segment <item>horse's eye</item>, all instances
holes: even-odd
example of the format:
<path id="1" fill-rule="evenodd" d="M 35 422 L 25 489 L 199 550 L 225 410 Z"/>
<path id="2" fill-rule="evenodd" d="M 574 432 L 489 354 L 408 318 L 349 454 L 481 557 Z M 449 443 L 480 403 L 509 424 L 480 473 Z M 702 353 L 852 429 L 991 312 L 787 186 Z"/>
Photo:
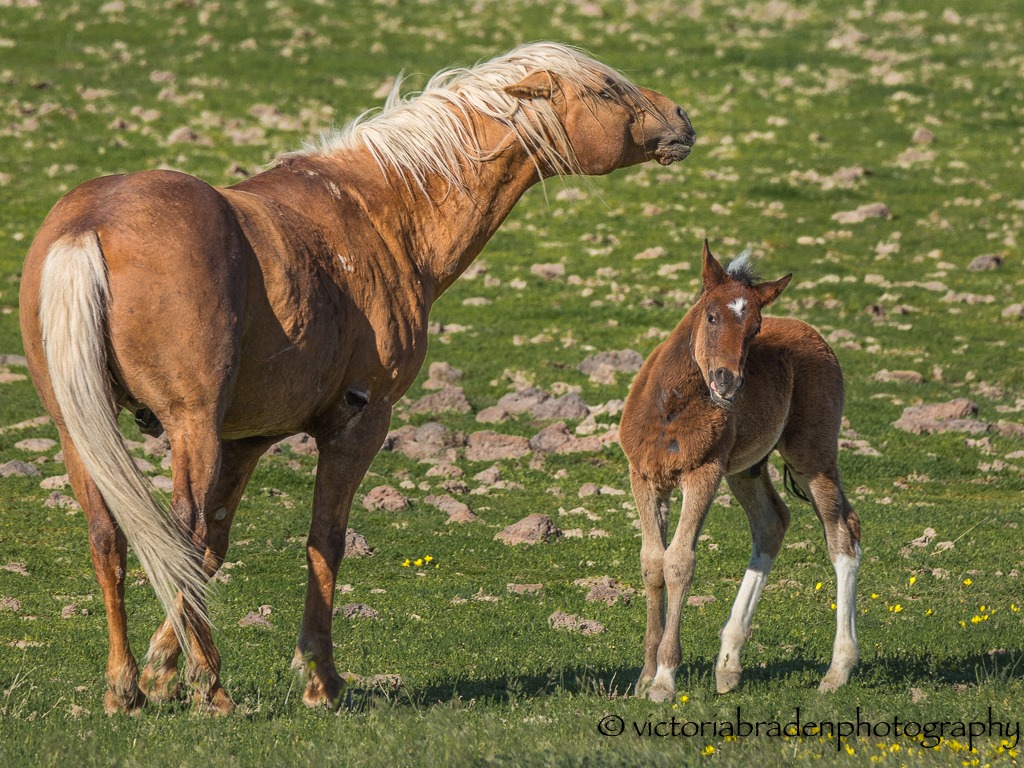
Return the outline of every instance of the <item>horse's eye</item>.
<path id="1" fill-rule="evenodd" d="M 708 313 L 707 320 L 709 324 L 714 324 L 716 323 L 716 319 L 714 315 Z"/>
<path id="2" fill-rule="evenodd" d="M 609 101 L 614 99 L 614 94 L 610 90 L 606 89 L 602 89 L 597 94 L 600 99 Z"/>

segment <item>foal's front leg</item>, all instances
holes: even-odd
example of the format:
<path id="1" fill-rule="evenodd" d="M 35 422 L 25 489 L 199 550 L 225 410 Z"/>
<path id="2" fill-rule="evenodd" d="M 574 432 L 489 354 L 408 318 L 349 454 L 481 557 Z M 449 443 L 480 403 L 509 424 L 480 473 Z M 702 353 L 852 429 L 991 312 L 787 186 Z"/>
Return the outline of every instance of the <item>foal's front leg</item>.
<path id="1" fill-rule="evenodd" d="M 300 634 L 292 666 L 307 680 L 303 700 L 307 706 L 336 705 L 344 689 L 344 684 L 334 665 L 332 638 L 332 613 L 337 572 L 344 553 L 347 522 L 354 493 L 384 440 L 390 421 L 391 407 L 379 405 L 374 409 L 370 405 L 343 428 L 325 435 L 317 435 L 319 457 L 314 492 L 313 516 L 307 546 L 308 586 Z"/>
<path id="2" fill-rule="evenodd" d="M 657 653 L 657 667 L 649 698 L 657 702 L 672 700 L 675 694 L 675 674 L 681 660 L 680 625 L 682 607 L 694 575 L 697 539 L 712 500 L 724 473 L 720 464 L 712 462 L 701 466 L 687 474 L 682 481 L 683 501 L 681 516 L 671 543 L 664 553 L 664 576 L 667 589 L 667 608 L 664 632 Z"/>
<path id="3" fill-rule="evenodd" d="M 647 600 L 647 624 L 644 645 L 644 664 L 636 688 L 636 694 L 641 697 L 647 695 L 655 675 L 657 663 L 657 652 L 664 633 L 664 558 L 668 520 L 668 500 L 651 480 L 642 476 L 634 470 L 631 474 L 631 485 L 641 525 L 642 538 L 641 557 L 642 576 Z"/>

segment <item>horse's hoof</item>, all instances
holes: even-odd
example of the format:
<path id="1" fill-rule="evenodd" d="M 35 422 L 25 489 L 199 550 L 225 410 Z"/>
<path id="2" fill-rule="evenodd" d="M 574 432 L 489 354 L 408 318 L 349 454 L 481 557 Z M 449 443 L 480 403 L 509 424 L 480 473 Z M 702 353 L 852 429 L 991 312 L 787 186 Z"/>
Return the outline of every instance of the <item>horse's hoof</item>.
<path id="1" fill-rule="evenodd" d="M 316 708 L 325 707 L 329 709 L 336 709 L 340 703 L 346 684 L 337 673 L 324 676 L 314 672 L 310 678 L 303 695 L 303 701 L 308 708 Z"/>
<path id="2" fill-rule="evenodd" d="M 205 694 L 198 691 L 193 695 L 193 705 L 196 712 L 218 716 L 223 716 L 231 714 L 235 708 L 235 704 L 223 688 L 218 684 L 209 692 Z"/>
<path id="3" fill-rule="evenodd" d="M 140 687 L 150 701 L 160 703 L 178 699 L 180 695 L 180 687 L 177 667 L 156 669 L 151 665 L 147 665 L 142 672 Z"/>
<path id="4" fill-rule="evenodd" d="M 141 691 L 137 689 L 132 693 L 118 695 L 113 691 L 108 689 L 105 694 L 104 699 L 104 709 L 107 715 L 111 716 L 121 714 L 126 714 L 134 717 L 140 715 L 146 702 L 146 696 Z"/>
<path id="5" fill-rule="evenodd" d="M 716 687 L 717 693 L 722 694 L 728 693 L 737 688 L 741 680 L 742 674 L 742 670 L 716 669 Z"/>

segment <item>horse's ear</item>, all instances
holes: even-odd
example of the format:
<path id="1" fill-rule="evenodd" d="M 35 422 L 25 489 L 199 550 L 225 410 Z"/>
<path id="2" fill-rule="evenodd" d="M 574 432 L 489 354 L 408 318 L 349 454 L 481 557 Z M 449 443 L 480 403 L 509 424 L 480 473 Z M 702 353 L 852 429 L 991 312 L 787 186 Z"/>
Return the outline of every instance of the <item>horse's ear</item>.
<path id="1" fill-rule="evenodd" d="M 793 277 L 792 272 L 775 281 L 761 284 L 754 287 L 757 293 L 762 307 L 767 306 L 773 302 L 783 291 L 788 285 Z"/>
<path id="2" fill-rule="evenodd" d="M 708 240 L 706 238 L 703 244 L 702 257 L 703 261 L 702 276 L 702 281 L 705 292 L 723 283 L 727 278 L 725 270 L 711 252 L 709 246 Z"/>
<path id="3" fill-rule="evenodd" d="M 554 73 L 544 70 L 539 70 L 528 75 L 518 83 L 504 87 L 504 91 L 514 98 L 522 100 L 537 99 L 551 99 L 558 87 L 557 77 Z"/>

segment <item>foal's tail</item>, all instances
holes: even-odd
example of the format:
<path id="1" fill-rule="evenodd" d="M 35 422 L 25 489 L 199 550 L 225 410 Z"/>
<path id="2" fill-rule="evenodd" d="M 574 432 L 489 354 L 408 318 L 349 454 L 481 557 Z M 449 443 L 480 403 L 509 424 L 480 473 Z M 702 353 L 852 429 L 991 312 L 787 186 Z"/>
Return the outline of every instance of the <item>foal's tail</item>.
<path id="1" fill-rule="evenodd" d="M 39 313 L 45 356 L 53 392 L 67 431 L 87 471 L 138 556 L 186 654 L 190 648 L 182 606 L 175 606 L 178 593 L 195 610 L 186 612 L 207 622 L 203 598 L 206 580 L 187 531 L 180 530 L 153 496 L 149 481 L 137 467 L 118 428 L 117 415 L 108 368 L 107 341 L 107 311 L 109 292 L 106 268 L 96 232 L 61 238 L 50 248 L 41 273 Z"/>

